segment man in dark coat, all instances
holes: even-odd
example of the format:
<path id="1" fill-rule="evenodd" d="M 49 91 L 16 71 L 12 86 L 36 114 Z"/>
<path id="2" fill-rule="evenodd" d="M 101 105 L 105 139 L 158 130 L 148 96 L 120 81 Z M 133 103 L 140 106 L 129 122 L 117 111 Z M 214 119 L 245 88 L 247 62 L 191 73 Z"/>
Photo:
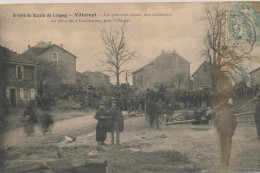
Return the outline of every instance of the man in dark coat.
<path id="1" fill-rule="evenodd" d="M 100 107 L 97 111 L 95 117 L 98 121 L 96 129 L 96 140 L 98 144 L 104 145 L 104 141 L 106 140 L 107 134 L 107 121 L 108 115 L 106 109 L 105 111 L 105 106 L 103 102 L 102 104 L 101 102 Z"/>
<path id="2" fill-rule="evenodd" d="M 35 112 L 33 108 L 32 104 L 31 102 L 29 106 L 28 106 L 24 112 L 24 121 L 25 119 L 24 128 L 24 132 L 27 133 L 28 136 L 30 136 L 30 134 L 34 132 L 34 125 L 38 122 Z"/>
<path id="3" fill-rule="evenodd" d="M 174 113 L 174 109 L 173 105 L 169 102 L 168 101 L 166 108 L 166 116 L 167 114 L 166 122 L 168 122 L 170 120 L 171 123 L 173 118 L 172 116 Z"/>
<path id="4" fill-rule="evenodd" d="M 216 128 L 219 135 L 220 144 L 221 148 L 221 159 L 223 163 L 228 164 L 229 164 L 230 156 L 231 153 L 232 137 L 237 126 L 237 121 L 232 109 L 233 107 L 230 100 L 232 100 L 232 99 L 229 93 L 224 93 L 221 93 L 219 98 L 218 99 L 220 108 L 220 112 L 217 115 L 215 121 Z"/>
<path id="5" fill-rule="evenodd" d="M 161 99 L 159 99 L 158 103 L 156 105 L 156 117 L 155 117 L 157 129 L 159 129 L 160 118 L 163 118 L 164 107 L 163 103 Z"/>
<path id="6" fill-rule="evenodd" d="M 51 127 L 54 123 L 54 121 L 50 113 L 50 109 L 49 107 L 45 107 L 43 108 L 44 112 L 42 115 L 42 131 L 44 135 L 48 132 L 50 131 Z"/>
<path id="7" fill-rule="evenodd" d="M 116 101 L 113 101 L 112 103 L 112 107 L 109 109 L 108 114 L 109 127 L 108 128 L 109 130 L 107 131 L 111 132 L 111 145 L 115 144 L 114 143 L 114 132 L 116 132 L 116 141 L 117 145 L 120 145 L 120 140 L 119 135 L 120 137 L 120 132 L 123 132 L 124 128 L 124 124 L 123 117 L 122 113 L 119 107 L 117 106 Z"/>

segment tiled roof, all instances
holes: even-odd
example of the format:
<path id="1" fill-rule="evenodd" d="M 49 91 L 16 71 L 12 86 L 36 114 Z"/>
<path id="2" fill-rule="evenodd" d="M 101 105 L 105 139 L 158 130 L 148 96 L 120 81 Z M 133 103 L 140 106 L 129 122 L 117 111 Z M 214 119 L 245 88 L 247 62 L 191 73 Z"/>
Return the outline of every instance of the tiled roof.
<path id="1" fill-rule="evenodd" d="M 21 55 L 28 57 L 29 58 L 34 58 L 46 51 L 53 47 L 55 47 L 55 46 L 59 48 L 68 53 L 74 57 L 77 58 L 77 57 L 68 51 L 61 47 L 55 44 L 53 44 L 48 47 L 32 47 L 30 48 Z"/>
<path id="2" fill-rule="evenodd" d="M 196 73 L 197 73 L 199 69 L 203 67 L 205 64 L 209 65 L 209 62 L 205 61 L 196 69 L 196 70 L 192 75 L 192 76 Z"/>
<path id="3" fill-rule="evenodd" d="M 36 47 L 32 47 L 30 48 L 22 54 L 24 56 L 29 58 L 33 58 L 37 56 L 46 50 L 48 48 L 40 48 Z"/>
<path id="4" fill-rule="evenodd" d="M 179 58 L 183 60 L 187 63 L 191 64 L 190 62 L 178 54 L 179 53 L 173 52 L 168 52 L 161 54 L 155 58 L 147 64 L 143 66 L 140 68 L 139 68 L 133 72 L 131 73 L 134 74 L 140 71 L 141 71 L 146 67 L 150 65 L 153 65 L 156 60 L 162 58 L 164 58 L 166 56 L 174 56 L 175 58 Z"/>
<path id="5" fill-rule="evenodd" d="M 17 52 L 12 52 L 14 51 L 7 49 L 9 48 L 2 47 L 0 44 L 0 54 L 2 55 L 6 54 L 6 58 L 8 59 L 6 59 L 8 63 L 21 63 L 26 64 L 37 65 L 36 63 L 32 61 L 27 58 L 25 58 L 21 55 L 16 53 Z"/>

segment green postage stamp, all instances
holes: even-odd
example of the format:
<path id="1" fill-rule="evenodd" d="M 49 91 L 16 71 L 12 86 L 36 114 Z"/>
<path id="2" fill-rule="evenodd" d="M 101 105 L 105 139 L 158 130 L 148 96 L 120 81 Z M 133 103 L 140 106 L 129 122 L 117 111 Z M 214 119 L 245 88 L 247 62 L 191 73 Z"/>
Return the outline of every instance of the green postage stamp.
<path id="1" fill-rule="evenodd" d="M 250 2 L 239 2 L 235 3 L 228 3 L 228 10 L 229 10 L 227 14 L 227 35 L 229 43 L 230 41 L 234 43 L 246 45 L 251 44 L 260 45 L 260 20 L 259 7 L 257 7 L 254 3 Z"/>

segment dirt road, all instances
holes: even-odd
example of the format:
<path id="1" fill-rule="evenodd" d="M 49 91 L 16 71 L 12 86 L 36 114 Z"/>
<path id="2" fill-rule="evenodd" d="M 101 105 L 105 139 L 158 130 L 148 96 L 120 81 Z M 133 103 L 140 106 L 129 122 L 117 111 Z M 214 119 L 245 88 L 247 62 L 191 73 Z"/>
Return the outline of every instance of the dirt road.
<path id="1" fill-rule="evenodd" d="M 38 132 L 32 137 L 22 137 L 23 139 L 19 139 L 21 143 L 17 143 L 13 140 L 9 139 L 7 144 L 14 144 L 12 148 L 7 150 L 7 156 L 11 159 L 21 159 L 25 160 L 57 158 L 57 150 L 63 158 L 100 158 L 108 161 L 107 173 L 124 172 L 217 172 L 253 172 L 260 171 L 260 140 L 256 139 L 256 134 L 255 125 L 252 117 L 238 117 L 238 125 L 233 140 L 230 166 L 225 166 L 220 163 L 220 154 L 216 130 L 213 124 L 205 125 L 196 125 L 186 124 L 167 126 L 162 125 L 160 129 L 150 128 L 149 123 L 145 121 L 143 117 L 130 118 L 125 121 L 125 128 L 124 132 L 120 134 L 121 140 L 121 146 L 97 146 L 95 139 L 95 128 L 96 122 L 91 115 L 70 120 L 66 120 L 59 122 L 53 130 L 52 135 L 44 136 Z M 64 134 L 75 134 L 78 136 L 76 141 L 71 143 L 64 141 Z M 108 134 L 106 143 L 110 145 L 110 134 Z"/>
<path id="2" fill-rule="evenodd" d="M 57 135 L 71 135 L 72 132 L 85 127 L 91 127 L 95 126 L 96 122 L 94 118 L 94 112 L 92 113 L 86 113 L 86 116 L 79 117 L 70 119 L 68 119 L 56 122 L 55 123 L 51 130 L 51 133 Z M 27 145 L 31 145 L 36 141 L 40 141 L 45 139 L 49 137 L 49 135 L 44 136 L 42 132 L 41 133 L 40 125 L 36 126 L 35 127 L 35 131 L 32 135 L 28 137 L 25 133 L 24 135 L 24 129 L 22 128 L 13 129 L 5 133 L 4 138 L 4 146 L 7 147 L 16 146 Z"/>

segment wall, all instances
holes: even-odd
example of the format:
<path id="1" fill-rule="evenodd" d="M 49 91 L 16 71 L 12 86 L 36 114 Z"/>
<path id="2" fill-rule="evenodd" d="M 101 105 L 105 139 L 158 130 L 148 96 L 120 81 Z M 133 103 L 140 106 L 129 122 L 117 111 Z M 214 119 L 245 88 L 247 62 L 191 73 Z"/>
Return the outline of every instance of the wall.
<path id="1" fill-rule="evenodd" d="M 203 63 L 193 75 L 193 90 L 196 90 L 201 89 L 202 86 L 208 86 L 210 89 L 212 86 L 212 79 L 210 71 L 210 68 L 208 64 L 207 63 Z"/>
<path id="2" fill-rule="evenodd" d="M 29 75 L 31 76 L 34 76 L 34 78 L 27 78 L 25 75 L 23 79 L 17 79 L 16 76 L 16 65 L 14 64 L 8 64 L 8 83 L 6 89 L 6 95 L 9 101 L 10 106 L 11 104 L 11 90 L 13 89 L 15 90 L 16 104 L 18 106 L 24 106 L 28 105 L 30 100 L 34 100 L 36 98 L 37 90 L 37 86 L 35 70 L 36 67 L 32 66 L 22 65 L 24 68 L 24 72 L 27 68 L 29 73 L 33 73 Z M 23 96 L 25 96 L 25 91 L 28 91 L 28 94 L 26 94 L 27 98 Z M 33 93 L 31 92 L 34 92 L 34 96 L 32 98 Z M 22 88 L 22 92 L 21 94 L 21 90 Z"/>
<path id="3" fill-rule="evenodd" d="M 67 52 L 63 50 L 57 46 L 54 46 L 52 47 L 42 54 L 41 54 L 36 58 L 43 59 L 44 59 L 50 62 L 56 63 L 61 69 L 60 71 L 62 75 L 61 76 L 61 80 L 62 84 L 76 84 L 76 58 Z M 52 52 L 58 52 L 58 61 L 56 61 L 56 62 L 52 60 Z"/>
<path id="4" fill-rule="evenodd" d="M 190 63 L 183 59 L 182 57 L 175 53 L 163 53 L 159 56 L 148 65 L 144 67 L 139 71 L 134 73 L 133 76 L 133 85 L 139 88 L 144 90 L 144 89 L 152 87 L 157 88 L 162 84 L 167 87 L 171 88 L 180 89 L 189 89 L 190 85 Z"/>

